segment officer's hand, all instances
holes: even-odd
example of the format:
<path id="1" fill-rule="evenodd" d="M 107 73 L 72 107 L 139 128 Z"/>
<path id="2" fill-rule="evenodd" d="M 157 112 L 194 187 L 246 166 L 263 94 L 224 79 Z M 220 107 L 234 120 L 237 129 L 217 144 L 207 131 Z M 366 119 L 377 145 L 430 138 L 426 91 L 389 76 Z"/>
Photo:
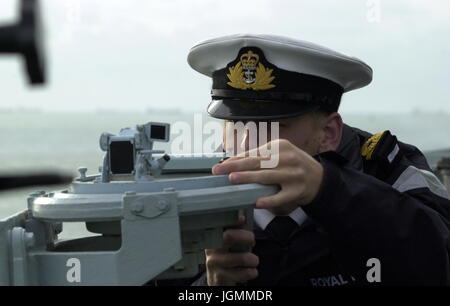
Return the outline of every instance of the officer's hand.
<path id="1" fill-rule="evenodd" d="M 256 267 L 259 263 L 259 258 L 251 252 L 233 253 L 229 251 L 230 247 L 236 246 L 243 247 L 250 249 L 255 245 L 255 240 L 253 232 L 240 229 L 229 229 L 223 232 L 223 248 L 219 249 L 205 249 L 206 258 L 207 280 L 209 286 L 231 286 L 256 278 L 258 274 Z M 242 218 L 240 223 L 243 223 Z"/>
<path id="2" fill-rule="evenodd" d="M 265 208 L 270 210 L 277 214 L 288 214 L 300 205 L 305 205 L 310 203 L 316 196 L 319 190 L 323 177 L 323 166 L 307 153 L 297 147 L 288 141 L 283 139 L 276 139 L 261 147 L 244 153 L 243 156 L 254 156 L 263 149 L 267 152 L 267 146 L 274 142 L 278 142 L 279 152 L 270 158 L 278 158 L 278 165 L 274 168 L 261 169 L 261 161 L 270 159 L 267 157 L 263 157 L 259 155 L 256 157 L 246 157 L 240 156 L 232 157 L 220 164 L 213 166 L 213 174 L 229 174 L 230 182 L 238 184 L 245 183 L 278 184 L 282 189 L 275 195 L 258 199 L 256 203 L 256 208 Z"/>

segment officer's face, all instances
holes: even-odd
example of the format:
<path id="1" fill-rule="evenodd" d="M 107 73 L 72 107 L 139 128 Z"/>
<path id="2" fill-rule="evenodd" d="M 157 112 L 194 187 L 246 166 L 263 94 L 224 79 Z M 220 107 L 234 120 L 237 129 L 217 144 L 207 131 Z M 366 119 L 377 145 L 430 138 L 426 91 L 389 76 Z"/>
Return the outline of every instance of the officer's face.
<path id="1" fill-rule="evenodd" d="M 285 139 L 311 155 L 330 150 L 335 150 L 339 144 L 342 130 L 342 120 L 338 113 L 327 115 L 315 113 L 311 113 L 296 117 L 267 122 L 267 143 L 273 138 Z M 225 125 L 223 140 L 224 146 L 227 152 L 233 151 L 235 155 L 240 151 L 246 151 L 265 144 L 260 142 L 260 136 L 253 140 L 251 140 L 252 134 L 249 130 L 244 130 L 243 134 L 236 131 L 230 133 L 230 128 L 234 127 L 229 120 Z M 272 133 L 271 128 L 277 128 L 270 123 L 278 123 L 278 137 L 276 132 Z M 253 122 L 260 134 L 260 129 L 264 127 L 258 122 Z M 227 135 L 234 135 L 234 139 L 230 140 L 227 139 Z M 243 121 L 243 123 L 249 125 L 249 121 Z"/>

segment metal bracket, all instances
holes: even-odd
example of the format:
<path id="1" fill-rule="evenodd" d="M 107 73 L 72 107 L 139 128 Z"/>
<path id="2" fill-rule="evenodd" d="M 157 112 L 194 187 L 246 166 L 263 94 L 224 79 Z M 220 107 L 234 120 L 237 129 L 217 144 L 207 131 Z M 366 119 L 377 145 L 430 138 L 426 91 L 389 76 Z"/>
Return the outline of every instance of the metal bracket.
<path id="1" fill-rule="evenodd" d="M 15 227 L 10 231 L 11 243 L 12 263 L 12 267 L 13 285 L 19 286 L 22 285 L 28 285 L 28 271 L 27 252 L 27 248 L 33 247 L 35 243 L 34 234 L 26 231 L 20 227 Z"/>
<path id="2" fill-rule="evenodd" d="M 177 204 L 177 196 L 176 192 L 162 192 L 157 194 L 147 195 L 137 195 L 136 192 L 125 192 L 123 199 L 123 211 L 125 219 L 145 218 L 150 219 L 159 217 L 163 215 L 173 217 L 178 215 Z"/>

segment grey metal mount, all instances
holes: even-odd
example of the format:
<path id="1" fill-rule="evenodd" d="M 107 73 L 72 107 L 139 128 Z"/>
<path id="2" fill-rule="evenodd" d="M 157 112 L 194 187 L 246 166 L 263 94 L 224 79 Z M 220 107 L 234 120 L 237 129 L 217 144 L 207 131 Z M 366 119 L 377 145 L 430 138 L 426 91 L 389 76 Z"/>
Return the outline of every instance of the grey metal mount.
<path id="1" fill-rule="evenodd" d="M 0 222 L 0 285 L 141 285 L 154 278 L 183 278 L 197 274 L 199 264 L 204 262 L 203 249 L 221 247 L 223 228 L 237 222 L 240 210 L 252 208 L 257 198 L 277 193 L 277 187 L 254 184 L 231 185 L 226 176 L 204 176 L 199 178 L 163 179 L 148 182 L 74 183 L 70 191 L 31 194 L 28 200 L 28 210 Z M 102 235 L 72 240 L 60 241 L 56 239 L 62 222 L 86 222 L 88 230 Z M 79 279 L 70 277 L 72 261 L 79 264 Z"/>
<path id="2" fill-rule="evenodd" d="M 29 195 L 27 210 L 0 221 L 0 285 L 142 285 L 153 279 L 188 278 L 196 275 L 200 264 L 204 263 L 204 249 L 221 247 L 224 228 L 234 225 L 242 214 L 247 215 L 247 227 L 251 228 L 253 206 L 258 198 L 275 194 L 279 187 L 254 184 L 231 185 L 227 176 L 210 176 L 212 166 L 224 158 L 224 152 L 206 155 L 163 155 L 162 151 L 153 150 L 151 142 L 169 139 L 165 123 L 149 123 L 133 129 L 123 129 L 118 136 L 104 133 L 100 140 L 101 147 L 106 151 L 101 173 L 88 176 L 86 167 L 79 167 L 80 174 L 67 190 L 51 192 L 40 191 Z M 84 222 L 88 231 L 97 235 L 74 239 L 60 240 L 58 236 L 67 222 Z M 134 164 L 126 163 L 133 160 Z"/>

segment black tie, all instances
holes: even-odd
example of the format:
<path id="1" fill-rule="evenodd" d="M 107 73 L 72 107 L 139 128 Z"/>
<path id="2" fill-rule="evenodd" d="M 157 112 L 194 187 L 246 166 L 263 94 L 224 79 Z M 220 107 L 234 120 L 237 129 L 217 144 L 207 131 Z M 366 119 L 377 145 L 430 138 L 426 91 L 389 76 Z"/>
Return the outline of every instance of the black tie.
<path id="1" fill-rule="evenodd" d="M 265 230 L 269 233 L 272 234 L 275 239 L 285 245 L 293 231 L 299 227 L 297 223 L 289 216 L 276 216 L 268 225 Z"/>

